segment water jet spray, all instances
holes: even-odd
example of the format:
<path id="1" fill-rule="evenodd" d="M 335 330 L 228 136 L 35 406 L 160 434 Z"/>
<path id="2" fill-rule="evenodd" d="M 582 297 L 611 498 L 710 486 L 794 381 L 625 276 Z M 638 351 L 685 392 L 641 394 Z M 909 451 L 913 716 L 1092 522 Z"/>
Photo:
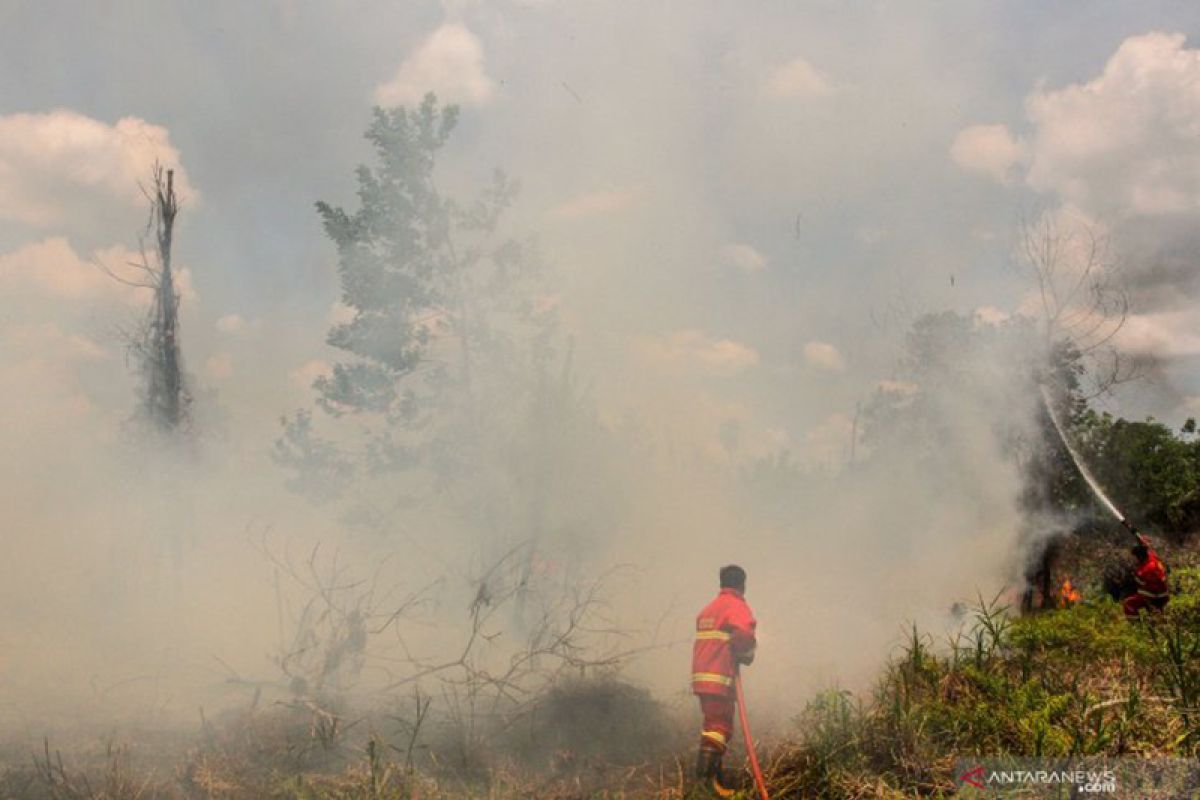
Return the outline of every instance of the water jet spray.
<path id="1" fill-rule="evenodd" d="M 1121 512 L 1103 490 L 1099 483 L 1071 443 L 1065 429 L 1058 416 L 1048 390 L 1044 384 L 1039 385 L 1044 404 L 1051 421 L 1075 467 L 1095 496 L 1101 503 L 1139 543 L 1145 544 L 1143 537 L 1129 520 L 1127 516 Z"/>

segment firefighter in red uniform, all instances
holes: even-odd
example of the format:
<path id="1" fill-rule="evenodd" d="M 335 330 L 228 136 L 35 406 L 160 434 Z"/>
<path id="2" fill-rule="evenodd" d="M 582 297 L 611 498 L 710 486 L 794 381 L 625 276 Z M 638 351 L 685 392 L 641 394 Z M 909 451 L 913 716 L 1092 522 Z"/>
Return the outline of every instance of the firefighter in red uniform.
<path id="1" fill-rule="evenodd" d="M 1140 534 L 1136 534 L 1140 542 L 1130 550 L 1138 562 L 1133 573 L 1137 591 L 1124 598 L 1122 605 L 1126 618 L 1132 621 L 1137 620 L 1142 609 L 1161 611 L 1166 605 L 1169 599 L 1166 567 L 1154 550 L 1150 548 L 1148 540 Z"/>
<path id="2" fill-rule="evenodd" d="M 753 663 L 756 644 L 756 620 L 744 599 L 746 572 L 738 565 L 727 565 L 719 571 L 720 593 L 697 616 L 692 666 L 692 687 L 699 700 L 703 721 L 696 775 L 722 797 L 732 796 L 733 790 L 722 773 L 721 762 L 732 734 L 736 692 L 733 681 L 739 666 Z"/>

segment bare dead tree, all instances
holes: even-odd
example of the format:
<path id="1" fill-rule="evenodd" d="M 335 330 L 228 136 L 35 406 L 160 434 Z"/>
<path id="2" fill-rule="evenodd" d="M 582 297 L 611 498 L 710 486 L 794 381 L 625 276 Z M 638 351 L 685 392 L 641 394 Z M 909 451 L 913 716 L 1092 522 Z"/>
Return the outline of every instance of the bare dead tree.
<path id="1" fill-rule="evenodd" d="M 1091 225 L 1081 221 L 1071 227 L 1051 214 L 1043 214 L 1035 220 L 1023 219 L 1020 226 L 1020 259 L 1035 289 L 1039 314 L 1047 350 L 1066 344 L 1077 351 L 1088 368 L 1090 384 L 1087 397 L 1102 395 L 1119 384 L 1138 378 L 1139 371 L 1137 362 L 1124 356 L 1114 344 L 1115 338 L 1127 322 L 1129 311 L 1129 297 L 1106 238 Z"/>
<path id="2" fill-rule="evenodd" d="M 179 206 L 175 192 L 173 170 L 165 170 L 157 164 L 153 171 L 152 202 L 152 217 L 157 257 L 157 277 L 154 300 L 146 330 L 143 358 L 146 382 L 144 401 L 145 414 L 158 428 L 172 432 L 180 430 L 187 421 L 190 400 L 186 387 L 180 358 L 178 313 L 179 301 L 172 264 L 174 225 Z"/>
<path id="3" fill-rule="evenodd" d="M 430 602 L 428 594 L 438 580 L 413 593 L 405 593 L 399 584 L 384 585 L 380 578 L 387 559 L 381 560 L 369 576 L 357 576 L 337 553 L 318 544 L 296 558 L 285 539 L 279 546 L 271 544 L 269 526 L 252 537 L 250 542 L 273 566 L 280 640 L 272 658 L 281 673 L 277 678 L 262 680 L 244 678 L 230 665 L 214 654 L 214 660 L 225 670 L 227 683 L 254 689 L 251 717 L 263 688 L 285 696 L 274 702 L 290 725 L 302 723 L 306 730 L 289 743 L 289 754 L 303 764 L 343 753 L 346 736 L 368 717 L 361 713 L 353 713 L 348 702 L 373 654 L 370 646 L 379 635 Z"/>
<path id="4" fill-rule="evenodd" d="M 356 573 L 335 552 L 316 547 L 293 559 L 285 541 L 278 549 L 268 546 L 265 530 L 258 546 L 299 603 L 282 611 L 284 634 L 276 660 L 284 680 L 269 682 L 290 694 L 281 704 L 311 720 L 310 742 L 328 752 L 363 717 L 355 718 L 358 697 L 369 708 L 383 701 L 396 703 L 397 713 L 388 717 L 400 726 L 401 746 L 393 746 L 410 767 L 422 733 L 435 717 L 438 730 L 452 733 L 455 763 L 468 770 L 489 736 L 511 727 L 535 708 L 539 699 L 560 677 L 609 674 L 637 653 L 664 647 L 656 630 L 649 639 L 619 626 L 604 603 L 604 590 L 613 576 L 609 572 L 591 581 L 537 581 L 533 589 L 523 567 L 528 541 L 510 549 L 470 581 L 470 598 L 462 625 L 453 625 L 444 608 L 435 620 L 417 612 L 434 610 L 434 591 L 445 582 L 440 578 L 413 592 L 383 578 L 382 562 L 368 575 Z M 429 651 L 429 625 L 452 629 Z M 521 625 L 513 625 L 512 617 L 519 601 L 525 604 Z M 399 698 L 412 693 L 412 713 L 401 709 Z M 229 668 L 233 681 L 250 686 L 258 683 L 242 680 Z"/>
<path id="5" fill-rule="evenodd" d="M 326 557 L 319 542 L 302 561 L 295 560 L 285 542 L 281 553 L 276 553 L 267 542 L 266 530 L 257 546 L 274 567 L 277 587 L 281 576 L 300 591 L 303 598 L 298 607 L 285 610 L 290 622 L 285 626 L 283 600 L 277 589 L 281 634 L 280 648 L 275 659 L 287 681 L 290 692 L 301 701 L 323 703 L 355 689 L 366 663 L 370 639 L 396 625 L 430 602 L 429 593 L 440 581 L 434 581 L 415 592 L 405 593 L 398 586 L 382 587 L 380 578 L 387 559 L 382 560 L 369 578 L 357 578 L 336 552 Z"/>
<path id="6" fill-rule="evenodd" d="M 524 581 L 522 547 L 517 547 L 492 564 L 474 583 L 473 598 L 467 609 L 469 623 L 453 654 L 429 658 L 418 655 L 402 640 L 403 656 L 390 662 L 396 678 L 379 691 L 386 696 L 406 687 L 432 686 L 438 701 L 433 740 L 441 743 L 440 750 L 428 749 L 433 763 L 443 760 L 457 775 L 484 775 L 500 740 L 508 740 L 517 729 L 524 732 L 556 687 L 571 679 L 611 679 L 623 664 L 639 653 L 672 645 L 660 643 L 657 630 L 645 644 L 640 632 L 622 628 L 610 615 L 603 597 L 612 573 L 601 575 L 591 581 L 529 587 Z M 416 738 L 415 728 L 428 719 L 429 709 L 416 705 L 418 713 L 403 725 Z M 522 624 L 515 630 L 507 621 L 518 602 L 523 604 Z M 414 739 L 410 738 L 404 751 L 410 753 Z"/>
<path id="7" fill-rule="evenodd" d="M 523 579 L 522 544 L 502 556 L 475 583 L 474 597 L 468 608 L 468 621 L 460 647 L 445 658 L 429 659 L 412 654 L 402 638 L 400 642 L 406 655 L 399 661 L 408 672 L 381 689 L 387 693 L 433 676 L 445 684 L 467 687 L 474 691 L 487 687 L 497 709 L 504 701 L 518 703 L 565 669 L 615 667 L 639 650 L 614 648 L 611 643 L 632 636 L 607 619 L 601 593 L 611 575 L 605 574 L 594 580 L 532 594 Z M 519 596 L 535 607 L 525 621 L 525 631 L 519 639 L 510 635 L 503 621 L 504 613 Z"/>
<path id="8" fill-rule="evenodd" d="M 191 400 L 183 368 L 179 338 L 179 309 L 180 301 L 172 259 L 175 223 L 180 207 L 174 184 L 174 171 L 157 163 L 153 166 L 151 187 L 142 187 L 150 206 L 146 229 L 139 237 L 140 260 L 124 265 L 134 271 L 131 275 L 120 274 L 98 260 L 95 265 L 112 279 L 125 285 L 152 291 L 153 298 L 145 319 L 130 330 L 123 331 L 130 356 L 145 383 L 137 418 L 163 433 L 176 434 L 189 427 Z M 147 239 L 152 236 L 153 258 L 147 255 Z"/>

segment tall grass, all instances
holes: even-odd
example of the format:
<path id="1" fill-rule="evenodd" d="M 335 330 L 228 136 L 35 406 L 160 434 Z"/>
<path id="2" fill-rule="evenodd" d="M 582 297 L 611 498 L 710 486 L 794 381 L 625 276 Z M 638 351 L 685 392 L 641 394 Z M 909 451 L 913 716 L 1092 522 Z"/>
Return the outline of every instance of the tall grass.
<path id="1" fill-rule="evenodd" d="M 866 797 L 950 795 L 955 789 L 953 770 L 955 759 L 1007 755 L 1055 757 L 1138 754 L 1198 756 L 1200 747 L 1200 571 L 1188 569 L 1173 576 L 1179 592 L 1167 610 L 1131 625 L 1115 602 L 1105 599 L 1020 618 L 995 599 L 978 598 L 963 629 L 941 644 L 910 626 L 895 655 L 886 666 L 866 703 L 839 689 L 817 695 L 796 719 L 794 742 L 778 746 L 769 759 L 777 797 Z"/>

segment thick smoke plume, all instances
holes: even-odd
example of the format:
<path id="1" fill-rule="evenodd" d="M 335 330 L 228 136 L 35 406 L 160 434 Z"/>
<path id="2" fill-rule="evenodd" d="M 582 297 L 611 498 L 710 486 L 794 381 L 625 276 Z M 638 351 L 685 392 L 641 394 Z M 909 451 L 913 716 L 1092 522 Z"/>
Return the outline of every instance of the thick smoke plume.
<path id="1" fill-rule="evenodd" d="M 438 698 L 439 725 L 482 696 L 498 718 L 578 675 L 628 678 L 666 706 L 688 710 L 688 659 L 694 612 L 715 592 L 718 567 L 744 565 L 763 638 L 749 682 L 751 703 L 775 708 L 780 725 L 817 688 L 864 685 L 910 623 L 939 635 L 958 625 L 953 606 L 1020 586 L 1027 554 L 1049 526 L 1029 515 L 1028 470 L 1045 432 L 1037 383 L 1056 368 L 1025 277 L 1006 269 L 1020 237 L 996 220 L 1032 198 L 1071 206 L 1127 262 L 1132 315 L 1114 342 L 1127 355 L 1194 356 L 1178 297 L 1193 295 L 1190 186 L 1096 169 L 1057 150 L 1061 127 L 1095 112 L 1085 101 L 1097 91 L 1128 99 L 1127 75 L 1146 60 L 1166 96 L 1190 84 L 1196 54 L 1173 36 L 1135 37 L 1088 66 L 1095 82 L 1050 90 L 1028 79 L 1027 130 L 980 120 L 966 74 L 929 93 L 965 56 L 894 42 L 958 42 L 961 19 L 916 21 L 889 8 L 813 25 L 787 9 L 754 21 L 730 7 L 669 4 L 633 13 L 599 4 L 469 3 L 353 20 L 283 2 L 272 18 L 228 27 L 239 43 L 283 29 L 269 80 L 246 78 L 244 116 L 225 119 L 226 73 L 201 73 L 197 90 L 215 111 L 201 126 L 170 97 L 141 116 L 48 110 L 0 115 L 0 259 L 0 368 L 6 445 L 0 455 L 5 557 L 0 563 L 0 721 L 17 737 L 118 726 L 205 724 L 258 702 L 325 711 Z M 354 167 L 373 164 L 370 101 L 417 106 L 430 88 L 460 112 L 429 174 L 439 193 L 415 235 L 437 241 L 420 269 L 442 270 L 441 198 L 496 235 L 451 256 L 488 261 L 488 281 L 458 295 L 449 281 L 411 303 L 422 327 L 380 332 L 354 284 L 355 226 L 393 222 L 350 220 L 366 189 Z M 192 395 L 189 446 L 128 436 L 139 390 L 122 335 L 152 299 L 108 274 L 135 260 L 144 209 L 137 187 L 156 160 L 175 171 L 181 206 L 175 236 L 180 340 Z M 327 37 L 328 74 L 312 74 L 307 41 Z M 830 46 L 844 23 L 860 38 L 851 55 Z M 392 371 L 354 370 L 382 351 Z M 493 232 L 488 202 L 506 206 Z"/>

